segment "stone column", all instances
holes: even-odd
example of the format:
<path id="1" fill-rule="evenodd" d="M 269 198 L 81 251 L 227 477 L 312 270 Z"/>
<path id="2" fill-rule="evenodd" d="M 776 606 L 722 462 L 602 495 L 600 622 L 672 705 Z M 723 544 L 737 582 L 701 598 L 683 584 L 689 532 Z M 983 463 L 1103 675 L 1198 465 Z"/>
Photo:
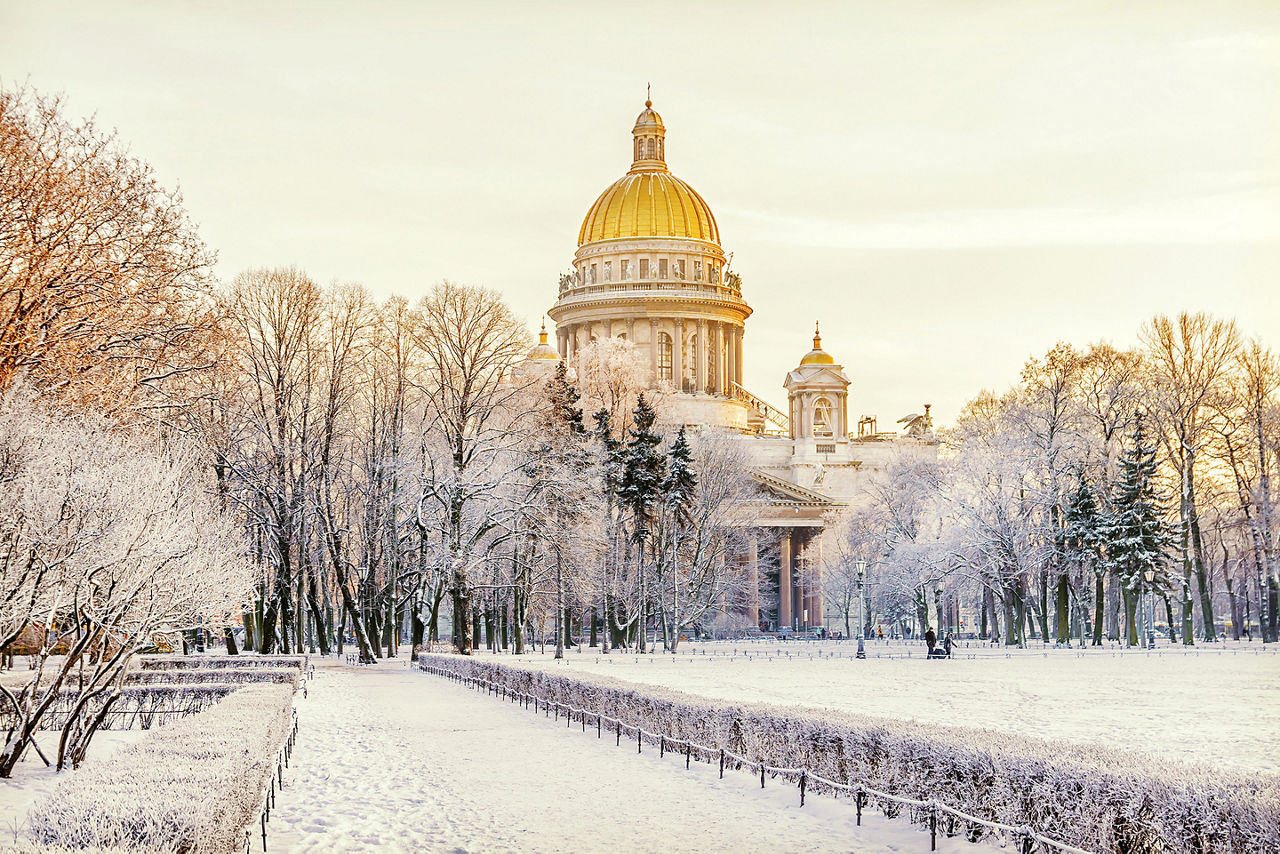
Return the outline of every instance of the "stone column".
<path id="1" fill-rule="evenodd" d="M 627 341 L 631 343 L 634 347 L 635 344 L 634 335 L 634 323 L 633 319 L 629 318 L 626 321 L 626 335 Z"/>
<path id="2" fill-rule="evenodd" d="M 705 393 L 707 386 L 707 323 L 705 319 L 698 319 L 697 324 L 697 340 L 694 384 L 696 393 Z"/>
<path id="3" fill-rule="evenodd" d="M 567 331 L 562 327 L 557 327 L 556 333 L 557 337 L 557 346 L 559 354 L 562 360 L 567 360 L 568 356 L 568 350 Z"/>
<path id="4" fill-rule="evenodd" d="M 792 627 L 792 580 L 791 576 L 792 548 L 791 529 L 783 529 L 779 539 L 778 573 L 779 577 L 778 604 L 778 619 L 779 627 Z"/>
<path id="5" fill-rule="evenodd" d="M 659 342 L 658 337 L 659 333 L 658 320 L 650 318 L 650 358 L 651 380 L 652 384 L 656 386 L 658 382 L 658 350 Z"/>
<path id="6" fill-rule="evenodd" d="M 711 332 L 711 342 L 715 365 L 712 377 L 712 390 L 714 394 L 720 395 L 724 394 L 724 334 L 724 325 L 720 323 L 714 323 Z"/>
<path id="7" fill-rule="evenodd" d="M 744 329 L 740 327 L 735 327 L 735 332 L 734 336 L 735 344 L 735 381 L 740 385 L 744 385 L 743 372 L 743 343 Z"/>
<path id="8" fill-rule="evenodd" d="M 753 531 L 747 537 L 747 616 L 753 626 L 758 626 L 760 622 L 759 603 L 759 574 L 758 570 L 759 552 L 758 535 Z"/>
<path id="9" fill-rule="evenodd" d="M 672 353 L 672 367 L 673 383 L 677 391 L 681 391 L 683 387 L 683 318 L 675 318 Z"/>

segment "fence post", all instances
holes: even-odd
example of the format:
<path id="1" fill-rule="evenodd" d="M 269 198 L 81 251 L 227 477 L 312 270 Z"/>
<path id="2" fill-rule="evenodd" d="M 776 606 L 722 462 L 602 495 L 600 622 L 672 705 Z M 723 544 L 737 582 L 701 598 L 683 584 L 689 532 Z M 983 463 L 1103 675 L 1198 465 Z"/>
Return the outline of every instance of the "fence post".
<path id="1" fill-rule="evenodd" d="M 260 816 L 261 822 L 261 830 L 264 853 L 267 849 L 266 817 L 265 812 Z"/>
<path id="2" fill-rule="evenodd" d="M 643 730 L 637 725 L 637 732 L 638 754 L 642 752 L 642 736 Z"/>
<path id="3" fill-rule="evenodd" d="M 864 793 L 862 785 L 860 783 L 855 790 L 856 820 L 856 825 L 861 826 L 862 811 L 863 807 Z"/>
<path id="4" fill-rule="evenodd" d="M 807 780 L 807 771 L 802 769 L 799 782 L 800 798 L 800 806 L 803 807 L 805 803 L 805 799 Z"/>
<path id="5" fill-rule="evenodd" d="M 660 758 L 665 757 L 665 736 L 660 734 Z"/>
<path id="6" fill-rule="evenodd" d="M 930 817 L 929 821 L 931 840 L 931 851 L 936 851 L 937 831 L 937 804 L 932 799 L 929 803 Z"/>
<path id="7" fill-rule="evenodd" d="M 622 728 L 620 719 L 618 720 L 616 730 L 616 746 L 620 746 L 620 739 Z"/>
<path id="8" fill-rule="evenodd" d="M 719 749 L 719 775 L 720 779 L 724 779 L 725 755 L 724 749 Z"/>
<path id="9" fill-rule="evenodd" d="M 686 760 L 686 770 L 688 770 L 690 766 L 691 744 L 688 742 L 686 742 L 686 748 L 685 752 Z"/>
<path id="10" fill-rule="evenodd" d="M 762 761 L 760 764 L 760 780 L 762 790 L 765 786 L 765 765 Z"/>

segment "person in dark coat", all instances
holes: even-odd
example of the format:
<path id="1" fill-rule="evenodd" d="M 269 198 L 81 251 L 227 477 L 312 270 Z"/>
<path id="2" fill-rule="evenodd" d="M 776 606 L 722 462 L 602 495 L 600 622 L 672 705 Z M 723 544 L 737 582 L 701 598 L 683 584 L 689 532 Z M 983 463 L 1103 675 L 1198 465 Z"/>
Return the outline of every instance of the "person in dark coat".
<path id="1" fill-rule="evenodd" d="M 936 645 L 937 637 L 932 627 L 929 627 L 925 633 L 924 637 L 927 647 L 929 655 L 932 655 Z"/>
<path id="2" fill-rule="evenodd" d="M 953 642 L 951 633 L 949 631 L 945 637 L 943 643 L 944 654 L 947 659 L 952 658 L 952 652 Z"/>

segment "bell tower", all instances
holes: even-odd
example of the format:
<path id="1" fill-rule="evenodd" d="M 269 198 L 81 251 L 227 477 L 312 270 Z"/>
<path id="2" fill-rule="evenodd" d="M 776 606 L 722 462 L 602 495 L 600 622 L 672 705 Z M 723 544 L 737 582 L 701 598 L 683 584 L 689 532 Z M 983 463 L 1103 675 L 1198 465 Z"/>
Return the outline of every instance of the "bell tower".
<path id="1" fill-rule="evenodd" d="M 798 367 L 790 371 L 784 384 L 788 394 L 791 439 L 796 440 L 796 453 L 802 456 L 804 451 L 816 453 L 833 453 L 817 446 L 848 442 L 848 388 L 851 382 L 842 367 L 834 362 L 833 357 L 822 349 L 819 329 L 815 323 L 813 349 L 803 357 Z"/>

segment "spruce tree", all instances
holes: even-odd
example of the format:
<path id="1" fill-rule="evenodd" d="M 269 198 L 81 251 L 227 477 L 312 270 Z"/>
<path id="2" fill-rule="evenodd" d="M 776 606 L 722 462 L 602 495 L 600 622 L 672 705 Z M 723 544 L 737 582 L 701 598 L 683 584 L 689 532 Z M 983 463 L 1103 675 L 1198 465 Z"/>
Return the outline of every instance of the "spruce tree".
<path id="1" fill-rule="evenodd" d="M 685 427 L 681 425 L 668 453 L 667 475 L 661 483 L 666 505 L 678 519 L 686 518 L 696 492 L 697 484 L 697 476 L 693 466 L 692 451 L 687 438 Z"/>
<path id="2" fill-rule="evenodd" d="M 1082 469 L 1078 469 L 1076 488 L 1069 498 L 1063 521 L 1063 546 L 1066 557 L 1086 572 L 1092 574 L 1095 584 L 1095 607 L 1092 645 L 1099 646 L 1102 642 L 1102 629 L 1104 614 L 1104 580 L 1107 568 L 1102 555 L 1104 517 L 1095 494 Z"/>
<path id="3" fill-rule="evenodd" d="M 645 551 L 653 519 L 654 509 L 660 498 L 665 472 L 665 460 L 658 448 L 662 439 L 653 429 L 657 414 L 641 394 L 633 414 L 633 423 L 624 456 L 624 465 L 618 497 L 631 514 L 634 541 L 637 545 L 639 586 L 639 651 L 644 652 L 646 647 L 648 603 L 645 590 Z"/>
<path id="4" fill-rule="evenodd" d="M 1122 583 L 1128 624 L 1128 642 L 1131 647 L 1138 644 L 1135 614 L 1146 571 L 1156 572 L 1156 585 L 1164 583 L 1163 571 L 1175 542 L 1172 526 L 1165 521 L 1166 503 L 1156 486 L 1156 445 L 1147 441 L 1140 413 L 1135 419 L 1134 430 L 1120 460 L 1120 474 L 1114 485 L 1111 501 L 1112 508 L 1103 527 L 1108 565 Z"/>

